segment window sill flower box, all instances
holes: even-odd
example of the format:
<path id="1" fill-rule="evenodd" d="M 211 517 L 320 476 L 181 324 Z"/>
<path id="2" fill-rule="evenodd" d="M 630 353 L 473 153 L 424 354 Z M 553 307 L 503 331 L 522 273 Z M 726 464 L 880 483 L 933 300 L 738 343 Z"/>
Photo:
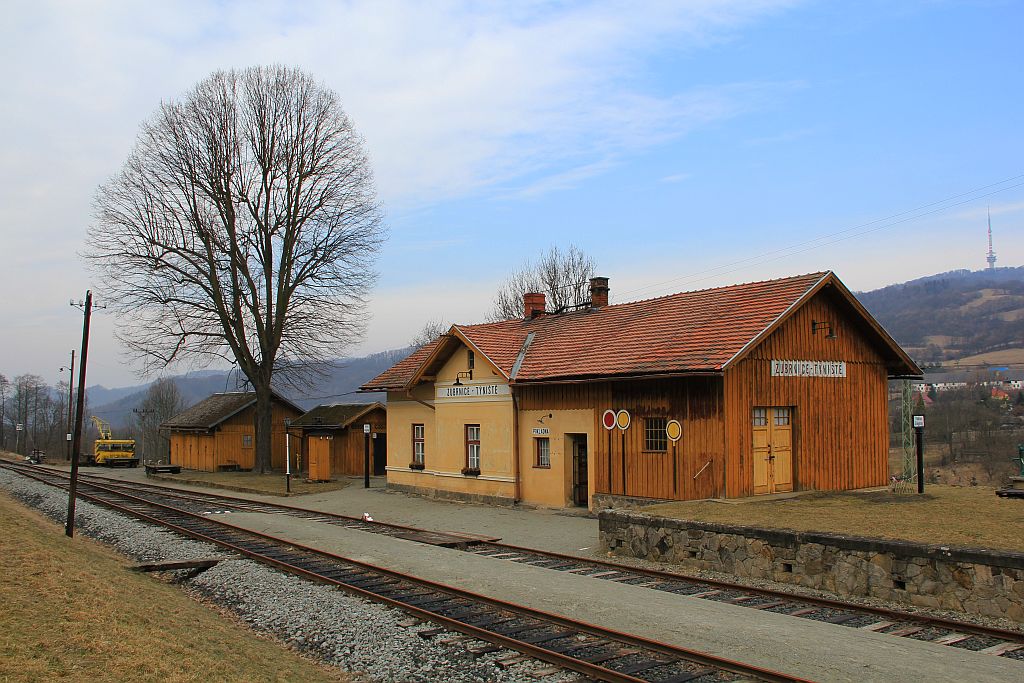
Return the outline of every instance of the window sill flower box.
<path id="1" fill-rule="evenodd" d="M 461 470 L 461 473 L 465 476 L 480 476 L 480 468 L 474 468 L 466 467 Z"/>

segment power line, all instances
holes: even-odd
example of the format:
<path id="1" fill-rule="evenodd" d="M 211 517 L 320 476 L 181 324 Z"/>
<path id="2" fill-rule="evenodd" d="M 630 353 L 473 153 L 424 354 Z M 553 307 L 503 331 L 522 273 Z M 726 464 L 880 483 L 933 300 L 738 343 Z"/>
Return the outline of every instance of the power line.
<path id="1" fill-rule="evenodd" d="M 910 209 L 808 240 L 746 258 L 733 261 L 689 275 L 670 279 L 617 293 L 619 296 L 654 290 L 666 285 L 703 281 L 715 276 L 735 272 L 739 266 L 773 261 L 875 232 L 934 214 L 1012 189 L 1024 186 L 1024 182 L 1014 182 L 1024 179 L 1024 174 L 1020 174 Z M 992 188 L 999 188 L 988 192 L 977 194 Z"/>

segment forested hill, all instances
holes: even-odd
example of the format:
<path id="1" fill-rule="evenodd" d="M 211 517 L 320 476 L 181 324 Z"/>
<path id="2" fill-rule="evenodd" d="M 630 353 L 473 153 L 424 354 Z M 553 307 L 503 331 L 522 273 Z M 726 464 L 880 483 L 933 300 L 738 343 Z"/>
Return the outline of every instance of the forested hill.
<path id="1" fill-rule="evenodd" d="M 385 393 L 359 393 L 358 387 L 373 378 L 410 353 L 412 347 L 373 354 L 365 357 L 341 359 L 313 386 L 303 391 L 280 389 L 282 393 L 302 407 L 309 408 L 321 404 L 369 402 L 386 400 Z M 112 389 L 101 387 L 89 387 L 87 397 L 90 412 L 110 422 L 117 428 L 133 424 L 133 410 L 144 401 L 148 384 Z M 185 405 L 189 406 L 216 392 L 245 390 L 249 388 L 237 372 L 207 371 L 173 377 Z"/>
<path id="2" fill-rule="evenodd" d="M 1024 266 L 977 271 L 958 270 L 940 274 L 857 294 L 858 298 L 894 337 L 917 361 L 926 362 L 959 359 L 985 353 L 1015 348 L 1024 350 Z"/>

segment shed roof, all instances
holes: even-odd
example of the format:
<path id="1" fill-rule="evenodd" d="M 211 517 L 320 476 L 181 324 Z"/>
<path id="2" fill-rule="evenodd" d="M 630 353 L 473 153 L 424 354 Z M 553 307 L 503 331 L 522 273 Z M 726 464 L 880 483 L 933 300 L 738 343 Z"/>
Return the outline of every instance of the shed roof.
<path id="1" fill-rule="evenodd" d="M 453 326 L 446 336 L 424 347 L 362 387 L 367 390 L 408 388 L 446 357 L 451 346 L 464 343 L 483 355 L 513 383 L 523 383 L 635 377 L 664 374 L 719 373 L 738 361 L 785 320 L 801 304 L 826 287 L 832 287 L 880 348 L 892 375 L 918 376 L 922 372 L 831 271 L 689 292 L 561 314 L 483 324 Z"/>
<path id="2" fill-rule="evenodd" d="M 159 428 L 174 431 L 211 430 L 226 420 L 256 403 L 256 392 L 225 392 L 213 394 L 162 423 Z M 275 401 L 282 403 L 299 413 L 303 412 L 300 407 L 274 392 L 273 397 Z"/>
<path id="3" fill-rule="evenodd" d="M 387 410 L 385 406 L 379 402 L 372 403 L 322 405 L 315 407 L 290 423 L 292 427 L 319 428 L 344 428 L 368 413 L 375 409 Z"/>

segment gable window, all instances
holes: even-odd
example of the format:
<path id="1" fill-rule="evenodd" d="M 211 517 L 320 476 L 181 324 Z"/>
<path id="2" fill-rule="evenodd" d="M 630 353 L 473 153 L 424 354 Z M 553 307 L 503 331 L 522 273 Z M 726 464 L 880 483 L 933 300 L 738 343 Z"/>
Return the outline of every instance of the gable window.
<path id="1" fill-rule="evenodd" d="M 668 441 L 666 432 L 667 418 L 661 417 L 650 417 L 645 419 L 645 427 L 644 429 L 645 441 L 644 451 L 664 452 L 667 451 L 667 445 Z"/>
<path id="2" fill-rule="evenodd" d="M 475 367 L 475 355 L 473 350 L 467 350 L 467 366 L 469 370 L 473 370 Z"/>
<path id="3" fill-rule="evenodd" d="M 253 435 L 249 434 L 242 434 L 242 448 L 253 448 Z"/>
<path id="4" fill-rule="evenodd" d="M 535 438 L 535 452 L 536 456 L 535 461 L 535 467 L 542 468 L 550 468 L 550 439 L 547 437 Z"/>
<path id="5" fill-rule="evenodd" d="M 466 437 L 466 467 L 470 470 L 479 470 L 480 466 L 480 424 L 467 424 L 465 429 Z"/>
<path id="6" fill-rule="evenodd" d="M 421 466 L 425 464 L 425 426 L 422 424 L 412 424 L 413 464 Z"/>

